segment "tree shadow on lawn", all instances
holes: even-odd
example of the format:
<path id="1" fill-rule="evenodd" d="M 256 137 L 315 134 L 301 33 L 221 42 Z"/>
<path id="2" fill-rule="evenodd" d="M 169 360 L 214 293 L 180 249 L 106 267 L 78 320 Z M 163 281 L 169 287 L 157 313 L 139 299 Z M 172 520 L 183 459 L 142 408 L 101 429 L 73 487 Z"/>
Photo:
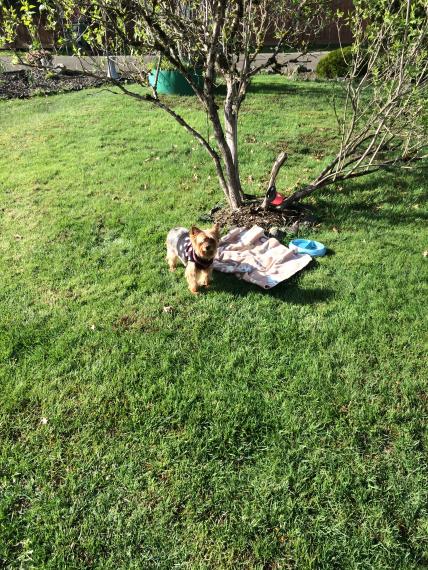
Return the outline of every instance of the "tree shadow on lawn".
<path id="1" fill-rule="evenodd" d="M 373 175 L 364 180 L 344 182 L 340 195 L 341 199 L 337 199 L 339 193 L 332 189 L 330 194 L 318 198 L 315 213 L 323 224 L 345 225 L 349 223 L 364 226 L 369 222 L 377 222 L 388 225 L 411 225 L 415 223 L 428 221 L 428 213 L 419 208 L 427 202 L 428 192 L 424 191 L 416 194 L 411 190 L 426 186 L 427 173 L 422 170 L 408 172 L 404 175 L 400 173 L 386 172 Z"/>
<path id="2" fill-rule="evenodd" d="M 313 304 L 326 302 L 333 296 L 334 292 L 330 289 L 323 289 L 319 288 L 309 289 L 304 289 L 300 287 L 300 279 L 303 272 L 310 271 L 316 268 L 317 264 L 314 259 L 313 262 L 300 272 L 289 279 L 279 284 L 275 287 L 269 290 L 265 290 L 253 284 L 238 279 L 235 275 L 215 272 L 212 288 L 213 291 L 220 291 L 227 292 L 238 297 L 245 297 L 250 294 L 256 293 L 262 295 L 267 295 L 283 302 L 299 305 Z"/>
<path id="3" fill-rule="evenodd" d="M 290 80 L 284 79 L 284 82 L 269 82 L 267 77 L 266 81 L 252 82 L 248 90 L 248 93 L 253 94 L 279 94 L 305 96 L 313 96 L 318 98 L 323 97 L 327 100 L 331 99 L 333 89 L 334 85 L 316 81 L 298 82 L 295 83 Z M 343 92 L 337 89 L 336 97 L 344 97 Z"/>
<path id="4" fill-rule="evenodd" d="M 332 95 L 332 90 L 333 84 L 313 81 L 301 82 L 296 83 L 286 79 L 281 82 L 273 82 L 268 80 L 270 76 L 266 76 L 262 81 L 252 82 L 248 89 L 248 94 L 271 94 L 284 95 L 313 96 L 319 98 L 323 96 L 326 100 L 330 100 Z M 216 96 L 225 97 L 227 92 L 225 84 L 219 84 L 216 88 Z M 344 98 L 343 91 L 337 89 L 337 97 Z"/>

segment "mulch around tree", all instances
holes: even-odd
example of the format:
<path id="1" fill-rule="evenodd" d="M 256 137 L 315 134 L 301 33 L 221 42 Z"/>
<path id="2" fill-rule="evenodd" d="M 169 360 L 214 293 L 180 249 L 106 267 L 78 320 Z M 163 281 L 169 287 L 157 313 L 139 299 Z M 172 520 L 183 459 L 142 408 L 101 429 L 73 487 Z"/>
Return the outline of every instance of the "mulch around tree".
<path id="1" fill-rule="evenodd" d="M 261 201 L 252 201 L 245 204 L 237 210 L 231 210 L 227 208 L 219 206 L 214 207 L 208 215 L 202 217 L 204 221 L 212 221 L 219 224 L 221 228 L 228 229 L 234 227 L 251 227 L 254 225 L 258 225 L 275 237 L 281 238 L 285 234 L 297 234 L 300 227 L 313 227 L 317 225 L 317 221 L 309 207 L 298 205 L 285 210 L 270 209 L 264 210 L 261 205 Z"/>
<path id="2" fill-rule="evenodd" d="M 35 95 L 50 94 L 79 90 L 91 87 L 99 87 L 106 83 L 106 79 L 60 74 L 53 74 L 40 69 L 25 70 L 11 71 L 0 73 L 0 99 L 28 98 Z"/>

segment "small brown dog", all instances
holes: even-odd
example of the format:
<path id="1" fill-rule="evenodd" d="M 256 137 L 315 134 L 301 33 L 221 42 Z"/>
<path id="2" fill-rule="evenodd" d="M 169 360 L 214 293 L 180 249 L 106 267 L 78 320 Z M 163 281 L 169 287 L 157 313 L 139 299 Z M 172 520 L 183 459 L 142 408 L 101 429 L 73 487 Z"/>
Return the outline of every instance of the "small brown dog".
<path id="1" fill-rule="evenodd" d="M 194 226 L 190 230 L 181 227 L 172 229 L 168 234 L 166 243 L 167 247 L 167 259 L 170 271 L 175 271 L 178 258 L 186 268 L 185 275 L 191 292 L 196 294 L 200 286 L 209 287 L 212 280 L 212 265 L 217 249 L 220 237 L 218 225 L 215 225 L 208 230 L 202 230 Z"/>

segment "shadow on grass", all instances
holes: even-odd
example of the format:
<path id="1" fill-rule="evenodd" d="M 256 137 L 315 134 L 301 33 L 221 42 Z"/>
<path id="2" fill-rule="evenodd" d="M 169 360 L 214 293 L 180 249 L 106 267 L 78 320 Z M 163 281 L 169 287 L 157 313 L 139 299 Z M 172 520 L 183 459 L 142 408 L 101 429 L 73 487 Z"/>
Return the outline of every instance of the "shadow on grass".
<path id="1" fill-rule="evenodd" d="M 248 90 L 249 93 L 254 94 L 277 94 L 314 96 L 318 98 L 323 97 L 327 99 L 330 99 L 336 85 L 313 81 L 301 82 L 293 82 L 286 79 L 282 82 L 271 82 L 267 79 L 266 81 L 258 81 L 251 84 Z M 336 96 L 343 96 L 342 91 L 336 88 Z"/>
<path id="2" fill-rule="evenodd" d="M 334 189 L 318 198 L 318 205 L 315 212 L 321 222 L 328 224 L 343 224 L 366 225 L 368 221 L 389 225 L 403 224 L 408 225 L 418 222 L 428 222 L 428 213 L 421 208 L 428 198 L 428 193 L 425 189 L 419 192 L 414 191 L 426 187 L 427 172 L 421 169 L 406 174 L 389 172 L 379 173 L 358 181 L 350 181 L 343 183 L 343 189 L 340 193 L 340 200 Z"/>
<path id="3" fill-rule="evenodd" d="M 256 285 L 240 280 L 234 275 L 215 272 L 214 280 L 212 290 L 227 292 L 237 297 L 244 297 L 250 294 L 268 295 L 279 301 L 299 305 L 303 305 L 320 303 L 328 301 L 332 297 L 335 292 L 330 289 L 323 289 L 319 288 L 309 289 L 304 289 L 300 287 L 300 277 L 304 271 L 309 271 L 316 268 L 316 263 L 311 263 L 308 267 L 288 280 L 281 283 L 272 289 L 268 290 L 264 290 Z"/>
<path id="4" fill-rule="evenodd" d="M 271 76 L 266 76 L 266 79 L 256 81 L 251 83 L 248 89 L 248 94 L 263 94 L 292 95 L 298 95 L 313 96 L 318 98 L 323 97 L 327 100 L 330 100 L 334 90 L 337 97 L 343 97 L 343 91 L 338 88 L 334 84 L 314 81 L 300 82 L 294 82 L 285 78 L 274 82 L 270 81 Z M 217 96 L 226 97 L 226 85 L 220 83 L 215 90 Z"/>

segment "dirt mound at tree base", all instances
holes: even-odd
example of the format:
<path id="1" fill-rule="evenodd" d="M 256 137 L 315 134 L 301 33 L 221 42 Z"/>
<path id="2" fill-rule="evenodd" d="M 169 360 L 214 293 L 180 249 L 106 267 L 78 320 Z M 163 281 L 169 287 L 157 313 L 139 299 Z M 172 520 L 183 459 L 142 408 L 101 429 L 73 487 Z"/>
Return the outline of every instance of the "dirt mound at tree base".
<path id="1" fill-rule="evenodd" d="M 298 205 L 285 210 L 276 210 L 270 209 L 265 211 L 261 206 L 261 202 L 257 201 L 246 204 L 237 210 L 232 210 L 222 207 L 214 207 L 206 218 L 211 220 L 219 224 L 221 228 L 227 229 L 233 227 L 250 227 L 257 224 L 273 236 L 281 239 L 284 235 L 289 234 L 296 235 L 301 227 L 309 228 L 317 225 L 317 221 L 309 208 Z"/>

